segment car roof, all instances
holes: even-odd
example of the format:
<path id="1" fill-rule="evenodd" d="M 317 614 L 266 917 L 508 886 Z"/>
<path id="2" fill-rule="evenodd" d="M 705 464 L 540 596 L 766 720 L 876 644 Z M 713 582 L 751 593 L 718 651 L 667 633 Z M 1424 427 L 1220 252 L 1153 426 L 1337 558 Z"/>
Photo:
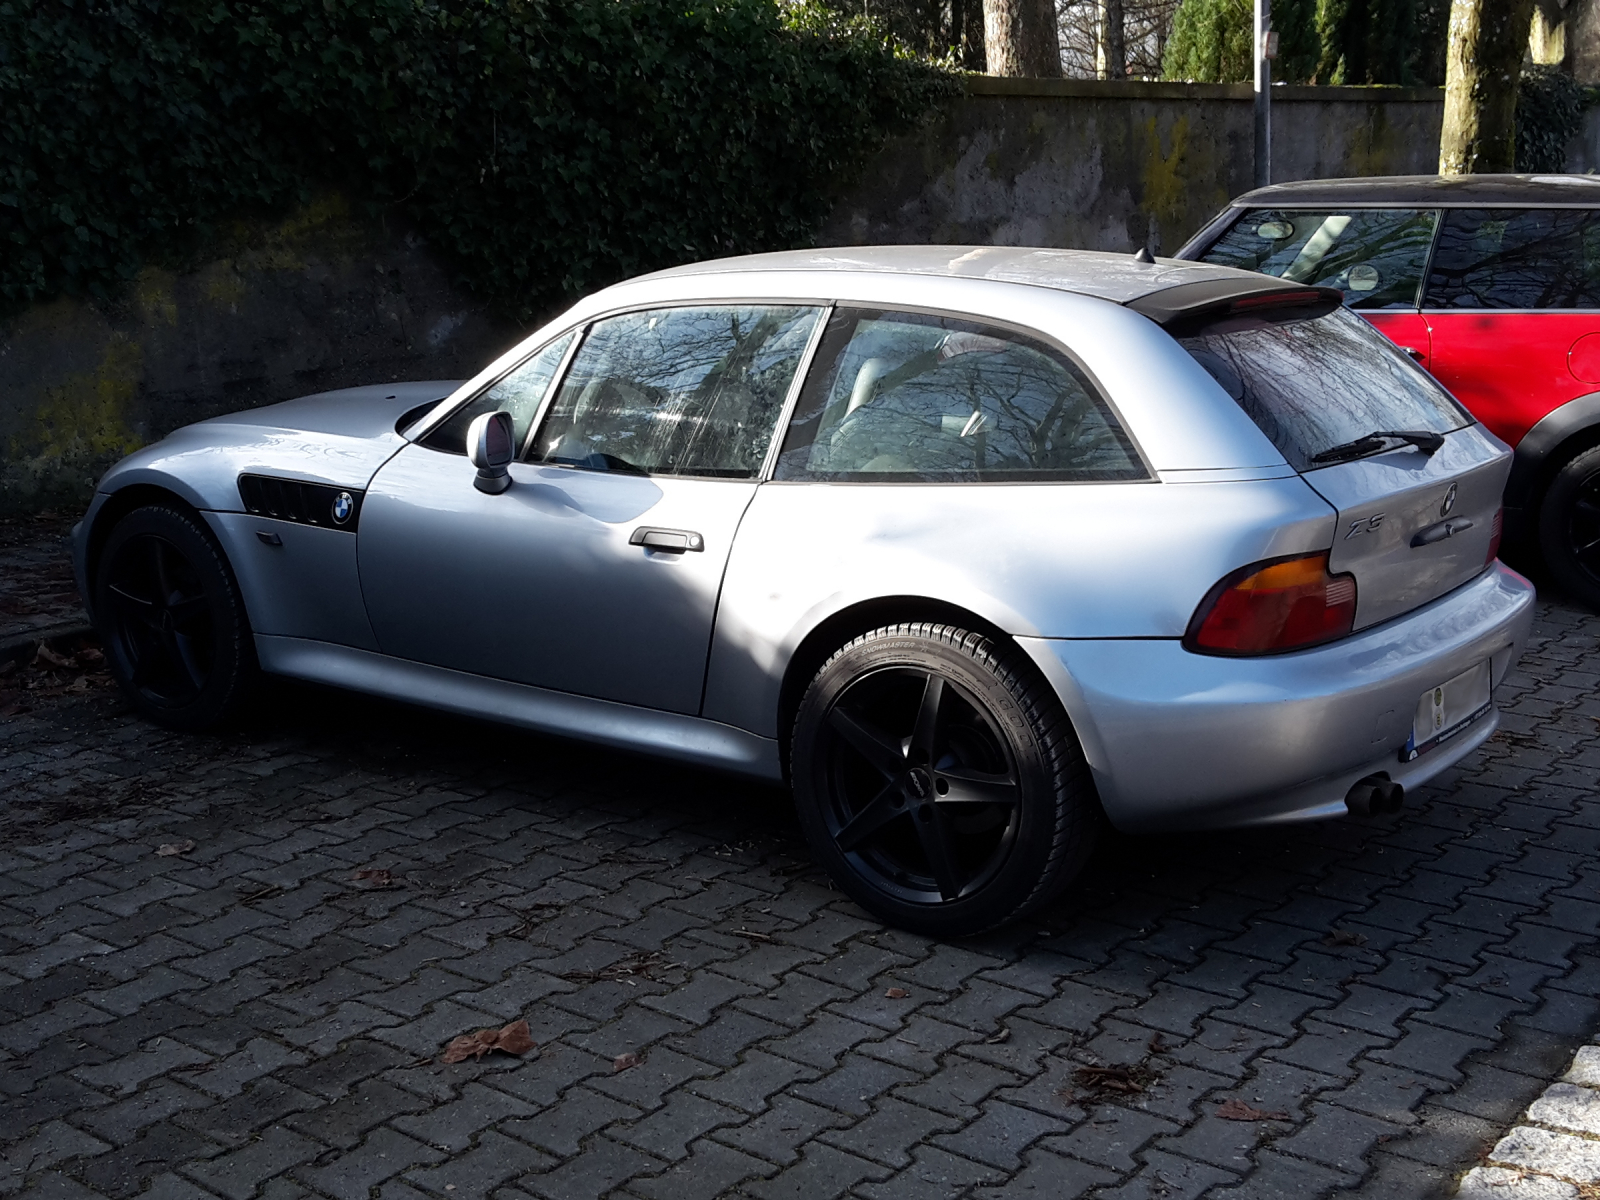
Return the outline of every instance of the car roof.
<path id="1" fill-rule="evenodd" d="M 1380 176 L 1309 180 L 1276 184 L 1241 194 L 1230 203 L 1235 207 L 1338 205 L 1515 207 L 1520 206 L 1561 207 L 1600 205 L 1600 178 L 1582 175 L 1483 174 L 1450 177 L 1438 176 Z"/>
<path id="2" fill-rule="evenodd" d="M 768 272 L 832 274 L 842 272 L 934 276 L 1006 282 L 1052 289 L 1127 304 L 1180 285 L 1214 281 L 1235 283 L 1241 291 L 1261 291 L 1264 277 L 1260 274 L 1222 266 L 1162 258 L 1145 263 L 1128 254 L 1031 247 L 983 246 L 894 245 L 823 248 L 752 255 L 707 261 L 672 268 L 641 278 L 653 280 L 700 275 Z"/>

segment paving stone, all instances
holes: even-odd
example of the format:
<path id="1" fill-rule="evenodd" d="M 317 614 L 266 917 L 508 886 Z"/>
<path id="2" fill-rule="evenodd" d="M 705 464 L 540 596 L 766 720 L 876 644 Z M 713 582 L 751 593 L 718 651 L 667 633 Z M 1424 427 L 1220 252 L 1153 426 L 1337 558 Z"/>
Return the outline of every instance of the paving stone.
<path id="1" fill-rule="evenodd" d="M 1575 1184 L 1545 1176 L 1530 1175 L 1525 1172 L 1498 1167 L 1475 1167 L 1464 1177 L 1457 1197 L 1461 1200 L 1578 1200 L 1580 1193 Z"/>
<path id="2" fill-rule="evenodd" d="M 490 1130 L 482 1134 L 476 1145 L 457 1154 L 435 1167 L 408 1173 L 406 1181 L 431 1194 L 458 1200 L 486 1196 L 498 1186 L 530 1172 L 547 1170 L 557 1164 L 555 1159 L 525 1144 Z"/>
<path id="3" fill-rule="evenodd" d="M 1491 1162 L 1556 1174 L 1581 1184 L 1600 1183 L 1600 1142 L 1566 1133 L 1519 1125 L 1495 1146 L 1488 1156 Z"/>
<path id="4" fill-rule="evenodd" d="M 607 1135 L 659 1158 L 675 1162 L 689 1155 L 689 1144 L 719 1126 L 742 1124 L 748 1116 L 739 1110 L 715 1103 L 687 1092 L 680 1092 L 650 1115 L 631 1125 L 613 1125 Z"/>
<path id="5" fill-rule="evenodd" d="M 527 1179 L 526 1186 L 535 1194 L 549 1200 L 591 1200 L 607 1193 L 624 1181 L 639 1175 L 659 1171 L 661 1164 L 636 1150 L 603 1137 L 597 1137 L 578 1155 L 550 1172 Z"/>
<path id="6" fill-rule="evenodd" d="M 1040 1137 L 1048 1133 L 1066 1132 L 1068 1122 L 1037 1112 L 997 1101 L 985 1103 L 980 1118 L 958 1132 L 933 1139 L 934 1144 L 946 1150 L 1004 1170 L 1016 1170 L 1022 1154 Z"/>
<path id="7" fill-rule="evenodd" d="M 799 1147 L 824 1131 L 852 1124 L 850 1117 L 790 1096 L 775 1096 L 767 1110 L 754 1120 L 721 1129 L 710 1135 L 716 1140 L 780 1165 L 791 1165 L 798 1156 Z"/>
<path id="8" fill-rule="evenodd" d="M 280 1126 L 271 1126 L 258 1139 L 247 1143 L 239 1149 L 201 1163 L 184 1163 L 179 1169 L 204 1187 L 231 1200 L 248 1200 L 258 1187 L 292 1167 L 315 1158 L 324 1149 L 316 1143 Z"/>
<path id="9" fill-rule="evenodd" d="M 797 1165 L 771 1179 L 764 1179 L 746 1186 L 745 1191 L 760 1200 L 833 1200 L 863 1181 L 884 1179 L 890 1171 L 867 1160 L 826 1145 L 815 1144 L 808 1147 Z"/>
<path id="10" fill-rule="evenodd" d="M 378 1128 L 356 1149 L 340 1152 L 319 1166 L 298 1169 L 297 1176 L 318 1192 L 337 1200 L 365 1200 L 375 1186 L 413 1168 L 438 1162 L 446 1157 L 444 1153 L 390 1129 Z"/>
<path id="11" fill-rule="evenodd" d="M 713 1141 L 702 1140 L 692 1144 L 690 1156 L 660 1174 L 632 1180 L 628 1185 L 629 1191 L 649 1200 L 710 1200 L 728 1193 L 745 1181 L 772 1173 L 774 1168 L 768 1163 Z"/>
<path id="12" fill-rule="evenodd" d="M 503 1122 L 501 1127 L 503 1131 L 542 1150 L 562 1158 L 568 1158 L 578 1153 L 584 1140 L 597 1131 L 617 1121 L 632 1121 L 642 1115 L 639 1110 L 584 1087 L 574 1087 L 565 1093 L 557 1103 L 534 1117 Z"/>

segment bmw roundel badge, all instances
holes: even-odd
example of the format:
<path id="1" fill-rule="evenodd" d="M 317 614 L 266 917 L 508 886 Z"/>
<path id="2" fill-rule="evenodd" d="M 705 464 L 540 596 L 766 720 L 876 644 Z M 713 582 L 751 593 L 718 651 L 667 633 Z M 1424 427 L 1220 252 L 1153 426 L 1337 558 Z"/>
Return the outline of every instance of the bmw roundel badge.
<path id="1" fill-rule="evenodd" d="M 1452 482 L 1439 509 L 1439 517 L 1446 517 L 1452 510 L 1456 502 L 1458 491 L 1458 485 Z"/>
<path id="2" fill-rule="evenodd" d="M 341 491 L 334 498 L 331 509 L 332 520 L 338 525 L 342 525 L 348 522 L 353 513 L 355 505 L 354 499 L 349 492 Z"/>

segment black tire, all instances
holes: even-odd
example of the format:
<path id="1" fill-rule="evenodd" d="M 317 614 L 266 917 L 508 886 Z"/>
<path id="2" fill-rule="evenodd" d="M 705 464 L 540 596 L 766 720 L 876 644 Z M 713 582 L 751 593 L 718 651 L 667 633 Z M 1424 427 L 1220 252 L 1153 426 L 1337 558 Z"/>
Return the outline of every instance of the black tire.
<path id="1" fill-rule="evenodd" d="M 178 508 L 156 505 L 133 510 L 115 525 L 100 555 L 94 589 L 96 619 L 111 673 L 136 709 L 146 718 L 169 728 L 196 732 L 215 728 L 232 720 L 246 701 L 259 675 L 249 623 L 233 574 L 219 545 L 198 516 Z"/>
<path id="2" fill-rule="evenodd" d="M 791 746 L 791 775 L 799 818 L 813 851 L 841 887 L 857 902 L 892 925 L 940 937 L 965 937 L 1022 917 L 1054 899 L 1087 860 L 1101 821 L 1098 799 L 1080 745 L 1055 694 L 1020 652 L 958 628 L 934 624 L 904 624 L 875 630 L 850 641 L 823 664 L 799 704 Z"/>
<path id="3" fill-rule="evenodd" d="M 1600 610 L 1600 446 L 1577 454 L 1560 468 L 1545 492 L 1538 514 L 1539 546 L 1545 566 L 1559 587 L 1587 606 Z"/>

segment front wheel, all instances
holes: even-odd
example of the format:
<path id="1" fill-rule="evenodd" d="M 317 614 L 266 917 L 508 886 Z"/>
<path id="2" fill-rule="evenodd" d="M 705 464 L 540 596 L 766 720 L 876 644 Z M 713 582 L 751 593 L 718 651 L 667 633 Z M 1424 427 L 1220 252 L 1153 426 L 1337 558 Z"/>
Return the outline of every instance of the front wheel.
<path id="1" fill-rule="evenodd" d="M 1587 606 L 1600 610 L 1600 446 L 1577 454 L 1560 468 L 1546 491 L 1538 513 L 1539 544 L 1544 563 L 1560 587 Z"/>
<path id="2" fill-rule="evenodd" d="M 1001 648 L 983 636 L 944 625 L 908 624 L 874 630 L 841 647 L 819 670 L 799 705 L 791 747 L 791 773 L 800 820 L 812 849 L 843 889 L 865 908 L 894 925 L 937 936 L 956 937 L 977 933 L 1033 912 L 1061 892 L 1089 855 L 1100 820 L 1098 803 L 1082 751 L 1057 698 L 1018 650 Z"/>
<path id="3" fill-rule="evenodd" d="M 241 597 L 221 548 L 195 515 L 177 508 L 158 505 L 137 509 L 122 518 L 110 534 L 100 558 L 95 587 L 95 612 L 112 676 L 142 715 L 170 728 L 198 731 L 222 725 L 238 711 L 251 690 L 257 671 L 253 644 Z"/>

